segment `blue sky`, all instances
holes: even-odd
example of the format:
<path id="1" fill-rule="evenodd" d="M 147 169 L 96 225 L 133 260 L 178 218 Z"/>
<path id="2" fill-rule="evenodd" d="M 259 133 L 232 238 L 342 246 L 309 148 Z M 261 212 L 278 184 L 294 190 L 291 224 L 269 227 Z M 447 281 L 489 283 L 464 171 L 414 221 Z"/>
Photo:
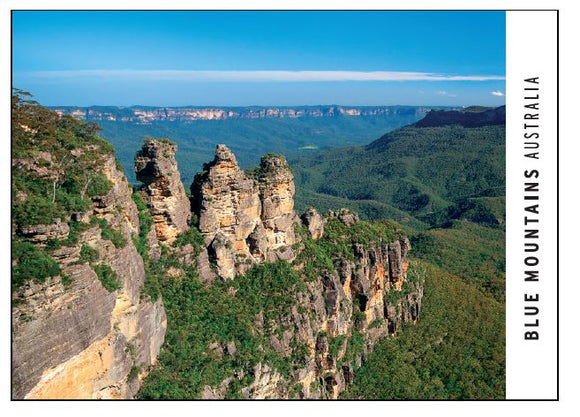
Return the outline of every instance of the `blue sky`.
<path id="1" fill-rule="evenodd" d="M 13 11 L 13 86 L 32 92 L 43 105 L 225 105 L 291 105 L 314 104 L 390 105 L 501 105 L 505 103 L 505 12 L 296 12 L 99 12 Z"/>

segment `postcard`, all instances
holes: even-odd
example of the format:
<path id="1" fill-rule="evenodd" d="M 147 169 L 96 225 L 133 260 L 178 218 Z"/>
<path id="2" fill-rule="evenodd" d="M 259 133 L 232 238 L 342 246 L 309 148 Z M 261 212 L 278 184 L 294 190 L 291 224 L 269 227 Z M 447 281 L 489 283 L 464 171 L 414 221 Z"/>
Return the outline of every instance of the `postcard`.
<path id="1" fill-rule="evenodd" d="M 342 401 L 442 400 L 453 405 L 460 400 L 559 400 L 559 145 L 559 10 L 446 10 L 217 9 L 125 8 L 45 8 L 12 2 L 1 12 L 10 19 L 11 315 L 11 398 L 16 406 L 31 400 L 123 400 L 142 405 L 144 400 L 236 400 L 337 400 Z"/>

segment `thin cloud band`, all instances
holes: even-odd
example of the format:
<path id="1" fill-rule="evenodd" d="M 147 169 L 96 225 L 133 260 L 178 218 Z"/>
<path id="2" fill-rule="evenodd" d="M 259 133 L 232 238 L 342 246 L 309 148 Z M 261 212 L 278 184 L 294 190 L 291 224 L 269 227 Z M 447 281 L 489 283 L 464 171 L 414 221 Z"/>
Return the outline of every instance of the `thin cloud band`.
<path id="1" fill-rule="evenodd" d="M 24 76 L 37 79 L 105 78 L 112 79 L 153 80 L 201 81 L 242 82 L 322 82 L 355 81 L 363 82 L 374 81 L 488 81 L 505 80 L 505 76 L 495 75 L 453 75 L 419 72 L 374 71 L 370 72 L 356 71 L 208 71 L 186 70 L 85 70 L 63 71 L 36 71 L 20 73 Z"/>

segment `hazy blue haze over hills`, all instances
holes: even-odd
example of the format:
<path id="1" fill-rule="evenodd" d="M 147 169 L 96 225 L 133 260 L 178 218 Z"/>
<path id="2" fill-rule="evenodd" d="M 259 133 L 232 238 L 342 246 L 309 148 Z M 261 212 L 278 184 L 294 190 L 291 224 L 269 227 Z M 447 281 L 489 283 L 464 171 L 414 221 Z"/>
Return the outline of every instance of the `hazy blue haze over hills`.
<path id="1" fill-rule="evenodd" d="M 281 107 L 150 107 L 142 106 L 126 107 L 104 106 L 82 107 L 60 106 L 52 108 L 63 113 L 71 114 L 80 119 L 97 122 L 103 128 L 101 135 L 112 143 L 129 179 L 134 182 L 133 160 L 136 150 L 140 148 L 144 137 L 166 137 L 178 144 L 177 158 L 185 185 L 189 184 L 205 162 L 213 158 L 215 146 L 221 142 L 234 150 L 242 167 L 252 168 L 258 163 L 261 155 L 268 153 L 281 153 L 289 157 L 302 157 L 316 150 L 367 144 L 390 130 L 415 122 L 425 116 L 431 107 L 395 106 L 311 106 Z"/>

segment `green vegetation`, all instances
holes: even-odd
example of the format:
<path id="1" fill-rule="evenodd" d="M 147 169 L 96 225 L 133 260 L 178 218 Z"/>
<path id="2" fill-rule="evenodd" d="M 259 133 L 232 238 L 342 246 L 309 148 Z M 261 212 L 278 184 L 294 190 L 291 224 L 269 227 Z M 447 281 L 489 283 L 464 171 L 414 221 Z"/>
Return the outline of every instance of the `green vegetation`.
<path id="1" fill-rule="evenodd" d="M 103 264 L 99 265 L 92 265 L 93 270 L 94 270 L 102 284 L 109 292 L 112 292 L 122 287 L 120 283 L 119 284 L 119 279 L 116 273 L 112 270 L 110 266 Z"/>
<path id="2" fill-rule="evenodd" d="M 359 210 L 365 218 L 382 218 L 386 215 L 412 227 L 442 222 L 430 222 L 430 215 L 440 212 L 446 213 L 448 218 L 468 218 L 473 221 L 498 224 L 503 211 L 493 202 L 493 209 L 480 198 L 487 197 L 503 197 L 505 190 L 505 126 L 489 126 L 469 128 L 454 125 L 423 128 L 408 126 L 389 133 L 365 147 L 345 148 L 313 153 L 289 161 L 294 169 L 298 189 L 306 189 L 297 194 L 297 207 L 304 205 L 303 200 L 319 209 L 326 210 L 324 199 L 341 198 L 345 202 L 343 206 Z M 456 204 L 455 210 L 447 214 L 448 207 Z"/>
<path id="3" fill-rule="evenodd" d="M 505 309 L 502 304 L 484 295 L 473 286 L 465 283 L 459 278 L 425 262 L 417 262 L 426 272 L 425 294 L 419 324 L 406 326 L 397 338 L 385 338 L 380 341 L 361 368 L 356 371 L 353 385 L 340 398 L 391 399 L 500 399 L 505 397 Z"/>
<path id="4" fill-rule="evenodd" d="M 486 293 L 503 302 L 505 294 L 505 233 L 502 229 L 486 227 L 466 221 L 453 221 L 451 227 L 443 229 L 433 229 L 417 234 L 411 238 L 412 249 L 412 255 L 425 260 L 461 278 L 466 282 L 473 284 Z"/>
<path id="5" fill-rule="evenodd" d="M 81 247 L 80 256 L 80 260 L 87 263 L 92 263 L 98 260 L 99 256 L 99 254 L 98 250 L 92 248 L 88 245 L 84 243 Z"/>
<path id="6" fill-rule="evenodd" d="M 101 195 L 105 195 L 112 189 L 113 185 L 110 181 L 100 174 L 99 176 L 94 176 L 92 181 L 89 183 L 87 188 L 86 193 L 88 197 L 92 197 Z"/>
<path id="7" fill-rule="evenodd" d="M 101 228 L 103 238 L 109 240 L 118 248 L 126 247 L 127 242 L 121 233 L 108 225 L 106 220 L 93 218 L 90 223 L 74 222 L 72 218 L 89 210 L 92 206 L 92 198 L 109 193 L 114 185 L 104 176 L 103 167 L 114 154 L 112 146 L 97 135 L 99 128 L 96 124 L 81 122 L 69 116 L 62 116 L 42 106 L 30 99 L 30 94 L 19 90 L 14 90 L 12 98 L 12 207 L 13 211 L 12 224 L 17 237 L 13 238 L 12 257 L 14 264 L 12 270 L 12 288 L 16 289 L 29 280 L 42 282 L 49 277 L 60 275 L 63 286 L 71 285 L 72 278 L 61 273 L 58 263 L 51 256 L 51 252 L 63 246 L 77 246 L 82 232 L 98 224 Z M 45 246 L 31 244 L 20 237 L 27 226 L 56 224 L 58 220 L 69 225 L 69 233 L 67 239 L 47 241 Z M 119 288 L 116 275 L 107 265 L 92 266 L 105 287 L 110 291 Z M 80 249 L 80 262 L 95 263 L 98 258 L 98 251 L 85 244 Z"/>
<path id="8" fill-rule="evenodd" d="M 15 264 L 12 268 L 12 289 L 14 290 L 20 287 L 28 281 L 33 280 L 37 282 L 44 282 L 47 278 L 57 276 L 61 274 L 61 270 L 58 264 L 43 248 L 28 242 L 15 238 L 12 242 L 12 259 Z"/>
<path id="9" fill-rule="evenodd" d="M 140 228 L 139 235 L 133 237 L 133 242 L 144 263 L 145 274 L 145 278 L 141 296 L 151 298 L 152 301 L 156 301 L 161 293 L 161 281 L 162 277 L 165 272 L 163 268 L 159 263 L 152 259 L 149 254 L 148 241 L 148 236 L 153 225 L 153 220 L 147 205 L 143 199 L 139 192 L 133 192 L 132 198 L 138 208 L 139 224 Z"/>
<path id="10" fill-rule="evenodd" d="M 171 246 L 176 247 L 181 247 L 185 246 L 189 244 L 196 248 L 201 247 L 204 243 L 204 239 L 202 235 L 197 228 L 191 227 L 190 229 L 183 233 L 178 236 Z"/>
<path id="11" fill-rule="evenodd" d="M 215 281 L 211 287 L 201 285 L 195 269 L 187 268 L 185 278 L 174 280 L 165 278 L 163 282 L 163 296 L 169 324 L 165 343 L 159 358 L 159 364 L 145 381 L 139 395 L 143 399 L 163 399 L 198 398 L 205 385 L 216 386 L 242 369 L 248 375 L 252 368 L 260 362 L 269 364 L 287 376 L 292 369 L 303 361 L 304 349 L 296 349 L 294 357 L 285 357 L 273 350 L 270 343 L 270 335 L 281 334 L 285 325 L 282 319 L 288 316 L 296 294 L 303 284 L 295 270 L 286 261 L 273 264 L 266 264 L 255 267 L 245 276 L 239 276 L 231 282 Z M 226 396 L 236 398 L 238 389 L 252 382 L 247 379 L 243 385 L 234 383 Z M 232 356 L 225 351 L 225 346 L 233 340 L 237 352 Z M 263 326 L 256 325 L 258 314 L 263 314 Z"/>
<path id="12" fill-rule="evenodd" d="M 387 220 L 374 222 L 359 222 L 348 227 L 335 218 L 329 218 L 324 227 L 324 233 L 322 238 L 316 241 L 306 238 L 306 231 L 302 226 L 298 229 L 303 238 L 303 249 L 298 256 L 296 262 L 303 265 L 303 272 L 308 280 L 319 279 L 321 272 L 334 270 L 334 260 L 347 259 L 354 260 L 353 248 L 355 244 L 366 246 L 382 242 L 386 243 L 394 241 L 402 232 L 399 226 L 395 223 Z"/>
<path id="13" fill-rule="evenodd" d="M 98 223 L 101 230 L 101 234 L 102 238 L 111 241 L 116 248 L 123 248 L 127 245 L 127 241 L 124 237 L 121 232 L 112 228 L 108 223 L 106 219 L 97 219 L 97 223 Z"/>
<path id="14" fill-rule="evenodd" d="M 127 379 L 129 382 L 134 381 L 137 377 L 141 369 L 140 367 L 136 365 L 132 365 L 132 366 L 129 373 L 127 377 Z"/>
<path id="15" fill-rule="evenodd" d="M 72 213 L 86 211 L 90 206 L 92 197 L 105 194 L 111 189 L 112 185 L 101 172 L 103 163 L 113 152 L 112 145 L 96 135 L 99 130 L 97 124 L 80 122 L 69 116 L 62 116 L 39 105 L 30 99 L 30 94 L 15 89 L 12 99 L 12 157 L 14 161 L 12 175 L 13 221 L 18 227 L 41 224 L 53 224 L 57 218 L 68 222 Z"/>
<path id="16" fill-rule="evenodd" d="M 337 358 L 340 351 L 344 346 L 344 345 L 347 340 L 347 339 L 346 335 L 340 335 L 331 339 L 329 345 L 329 353 L 333 358 Z"/>
<path id="17" fill-rule="evenodd" d="M 217 279 L 210 287 L 199 283 L 196 268 L 184 267 L 170 255 L 161 258 L 157 264 L 163 271 L 170 266 L 182 268 L 185 276 L 178 279 L 172 279 L 163 274 L 159 274 L 168 322 L 166 341 L 159 356 L 159 362 L 145 382 L 138 396 L 143 399 L 184 398 L 198 398 L 205 384 L 216 388 L 225 378 L 243 374 L 247 375 L 240 381 L 234 378 L 226 394 L 226 398 L 240 397 L 239 389 L 252 383 L 251 370 L 260 362 L 276 369 L 286 378 L 293 370 L 303 367 L 311 351 L 306 344 L 292 345 L 292 353 L 287 356 L 272 349 L 271 336 L 282 340 L 283 331 L 293 324 L 291 311 L 309 280 L 318 279 L 327 271 L 334 270 L 333 260 L 341 256 L 354 258 L 352 245 L 359 242 L 365 246 L 381 240 L 393 240 L 399 231 L 392 222 L 364 223 L 348 228 L 334 218 L 327 223 L 328 234 L 316 241 L 304 238 L 305 249 L 293 263 L 281 261 L 254 266 L 245 275 L 226 282 Z M 331 351 L 335 353 L 346 345 L 346 356 L 352 359 L 363 350 L 364 337 L 357 331 L 347 344 L 345 335 L 330 340 Z M 233 356 L 227 353 L 226 346 L 235 342 L 236 352 Z M 295 265 L 303 265 L 299 273 Z M 305 231 L 301 226 L 298 231 L 304 235 Z"/>
<path id="18" fill-rule="evenodd" d="M 63 286 L 67 287 L 71 285 L 72 281 L 72 277 L 66 274 L 61 276 L 61 282 Z"/>

